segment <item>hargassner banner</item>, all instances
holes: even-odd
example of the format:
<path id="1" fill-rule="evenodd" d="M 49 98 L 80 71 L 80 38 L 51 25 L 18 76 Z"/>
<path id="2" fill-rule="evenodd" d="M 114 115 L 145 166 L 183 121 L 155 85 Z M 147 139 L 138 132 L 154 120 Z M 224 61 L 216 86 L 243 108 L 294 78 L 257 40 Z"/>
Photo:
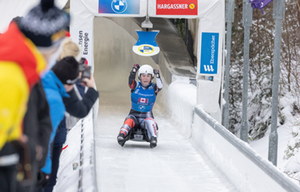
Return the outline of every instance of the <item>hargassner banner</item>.
<path id="1" fill-rule="evenodd" d="M 201 17 L 207 13 L 210 9 L 212 9 L 218 0 L 151 0 L 149 1 L 148 12 L 150 17 L 154 17 L 173 18 L 197 18 Z"/>
<path id="2" fill-rule="evenodd" d="M 81 6 L 87 9 L 92 15 L 96 16 L 117 17 L 145 17 L 146 15 L 147 4 L 147 0 L 79 0 L 81 4 Z M 73 0 L 71 2 L 72 5 Z"/>
<path id="3" fill-rule="evenodd" d="M 193 0 L 156 0 L 156 15 L 192 15 L 197 16 L 198 14 L 198 8 L 197 1 Z"/>

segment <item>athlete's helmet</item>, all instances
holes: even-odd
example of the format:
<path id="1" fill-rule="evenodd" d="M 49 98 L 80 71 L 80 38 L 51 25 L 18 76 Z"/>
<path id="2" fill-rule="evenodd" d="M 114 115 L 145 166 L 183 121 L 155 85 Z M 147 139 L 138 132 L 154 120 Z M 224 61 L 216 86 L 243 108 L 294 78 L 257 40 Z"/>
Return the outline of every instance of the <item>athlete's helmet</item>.
<path id="1" fill-rule="evenodd" d="M 140 68 L 138 72 L 138 76 L 139 80 L 141 80 L 140 77 L 141 74 L 151 74 L 151 81 L 154 77 L 153 69 L 150 65 L 144 64 L 146 65 L 142 65 Z"/>

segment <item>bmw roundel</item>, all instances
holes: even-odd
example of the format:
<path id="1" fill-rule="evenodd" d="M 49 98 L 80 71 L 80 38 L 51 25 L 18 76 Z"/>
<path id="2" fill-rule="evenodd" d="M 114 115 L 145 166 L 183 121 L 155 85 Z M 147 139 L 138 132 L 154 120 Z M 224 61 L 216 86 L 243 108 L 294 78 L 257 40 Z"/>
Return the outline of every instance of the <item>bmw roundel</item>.
<path id="1" fill-rule="evenodd" d="M 116 13 L 124 13 L 122 12 L 126 11 L 127 7 L 127 3 L 126 0 L 113 0 L 111 4 L 111 6 L 112 10 Z"/>

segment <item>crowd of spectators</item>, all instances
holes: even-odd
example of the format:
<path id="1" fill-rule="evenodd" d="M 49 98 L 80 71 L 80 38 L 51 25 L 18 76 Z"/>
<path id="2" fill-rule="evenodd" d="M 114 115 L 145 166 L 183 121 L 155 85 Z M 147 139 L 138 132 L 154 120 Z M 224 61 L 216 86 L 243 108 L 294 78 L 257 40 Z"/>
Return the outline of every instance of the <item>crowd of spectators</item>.
<path id="1" fill-rule="evenodd" d="M 96 90 L 93 76 L 81 78 L 82 65 L 81 48 L 67 36 L 67 31 L 70 21 L 70 15 L 54 6 L 54 0 L 41 0 L 40 4 L 34 7 L 23 17 L 14 17 L 6 32 L 0 35 L 0 143 L 0 192 L 51 192 L 56 181 L 60 153 L 66 139 L 67 129 L 73 126 L 79 118 L 87 116 L 99 96 Z"/>

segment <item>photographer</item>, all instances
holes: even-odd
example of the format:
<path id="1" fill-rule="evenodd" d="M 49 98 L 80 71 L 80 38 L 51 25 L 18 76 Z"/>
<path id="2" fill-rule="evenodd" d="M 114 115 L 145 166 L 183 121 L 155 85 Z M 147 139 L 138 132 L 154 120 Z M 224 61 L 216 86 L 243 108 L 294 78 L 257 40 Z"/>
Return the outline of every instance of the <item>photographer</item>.
<path id="1" fill-rule="evenodd" d="M 66 108 L 66 112 L 71 115 L 64 118 L 59 125 L 54 139 L 52 153 L 52 159 L 51 174 L 48 182 L 45 188 L 44 192 L 51 192 L 56 182 L 57 173 L 59 165 L 59 159 L 62 147 L 66 140 L 67 130 L 68 127 L 67 124 L 71 119 L 80 118 L 84 118 L 89 112 L 92 107 L 99 96 L 98 92 L 94 89 L 95 85 L 94 79 L 90 72 L 90 67 L 85 65 L 85 59 L 82 59 L 79 65 L 79 78 L 74 85 L 72 89 L 67 92 L 70 97 L 64 97 L 63 101 Z M 78 45 L 69 39 L 63 42 L 63 49 L 59 58 L 62 59 L 72 55 L 77 61 L 80 53 L 80 49 Z M 76 121 L 72 123 L 73 127 L 77 121 Z M 83 78 L 82 73 L 84 73 L 84 77 Z"/>

